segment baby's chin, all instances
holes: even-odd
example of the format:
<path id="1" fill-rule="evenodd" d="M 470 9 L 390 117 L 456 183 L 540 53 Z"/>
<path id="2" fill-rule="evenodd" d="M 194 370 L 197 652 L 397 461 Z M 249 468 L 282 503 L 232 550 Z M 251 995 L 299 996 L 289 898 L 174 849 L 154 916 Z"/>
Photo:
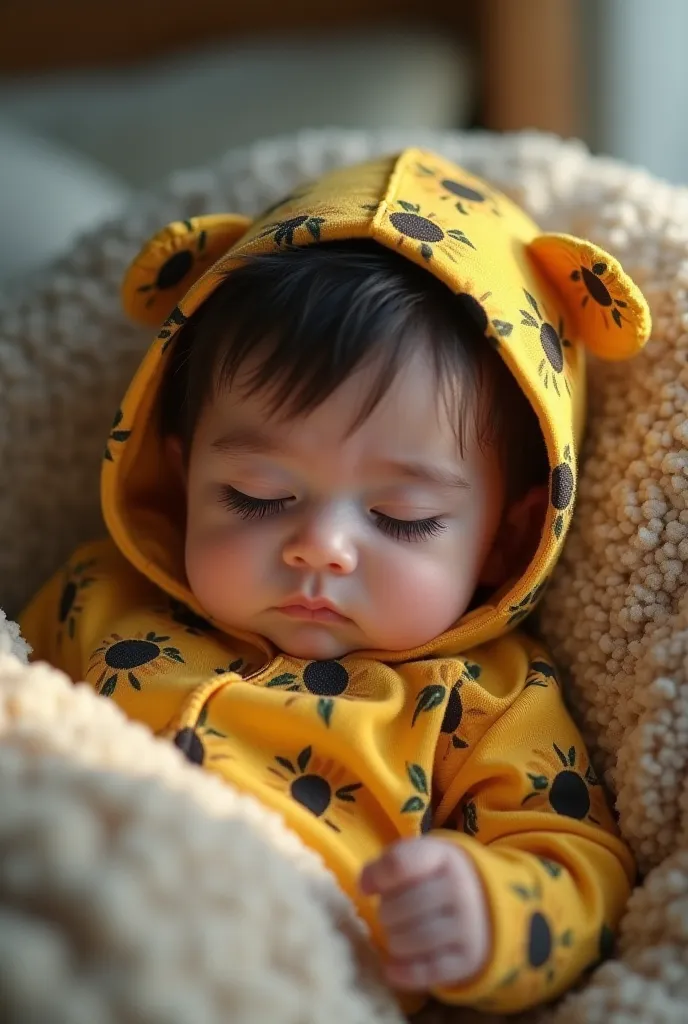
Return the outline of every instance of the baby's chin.
<path id="1" fill-rule="evenodd" d="M 357 642 L 338 635 L 333 631 L 317 626 L 301 625 L 295 629 L 270 631 L 268 638 L 282 653 L 300 660 L 323 661 L 339 659 L 367 645 L 358 640 Z"/>

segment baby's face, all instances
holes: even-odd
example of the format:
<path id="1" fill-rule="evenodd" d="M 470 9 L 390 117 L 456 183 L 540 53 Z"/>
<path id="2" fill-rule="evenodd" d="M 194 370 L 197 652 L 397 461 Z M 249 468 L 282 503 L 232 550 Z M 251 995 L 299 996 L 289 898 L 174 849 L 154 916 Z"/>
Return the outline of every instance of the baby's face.
<path id="1" fill-rule="evenodd" d="M 216 396 L 203 411 L 193 438 L 187 473 L 186 571 L 191 589 L 205 610 L 226 626 L 263 635 L 284 652 L 303 659 L 334 659 L 358 649 L 404 650 L 425 644 L 453 625 L 468 608 L 496 536 L 504 506 L 504 487 L 498 454 L 493 445 L 483 451 L 468 429 L 464 453 L 460 452 L 429 358 L 420 345 L 417 355 L 403 368 L 372 415 L 351 434 L 372 371 L 355 374 L 310 415 L 288 421 L 268 415 L 264 396 L 245 397 L 239 380 L 230 392 Z"/>

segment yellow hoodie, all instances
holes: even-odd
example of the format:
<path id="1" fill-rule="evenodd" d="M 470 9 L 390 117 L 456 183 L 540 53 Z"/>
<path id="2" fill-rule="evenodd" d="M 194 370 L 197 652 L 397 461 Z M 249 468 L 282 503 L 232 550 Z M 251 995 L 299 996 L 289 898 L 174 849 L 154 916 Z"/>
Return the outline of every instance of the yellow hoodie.
<path id="1" fill-rule="evenodd" d="M 84 678 L 131 716 L 174 740 L 187 756 L 275 809 L 329 865 L 383 946 L 375 900 L 361 896 L 357 883 L 363 866 L 396 840 L 425 833 L 442 837 L 470 854 L 483 881 L 491 913 L 493 952 L 481 974 L 459 987 L 434 993 L 447 1002 L 512 1012 L 549 999 L 564 990 L 607 949 L 635 877 L 632 859 L 621 840 L 579 733 L 566 711 L 556 671 L 541 644 L 513 628 L 533 610 L 553 569 L 571 520 L 585 396 L 584 347 L 604 358 L 625 359 L 645 344 L 651 323 L 644 299 L 613 258 L 588 243 L 565 235 L 543 234 L 521 210 L 487 184 L 432 153 L 413 151 L 333 173 L 291 196 L 256 223 L 233 215 L 206 216 L 170 225 L 147 244 L 126 275 L 123 304 L 133 317 L 160 328 L 118 411 L 107 442 L 102 474 L 102 508 L 111 539 L 84 546 L 43 589 L 23 616 L 22 629 L 36 656 L 61 667 L 75 680 Z M 531 402 L 543 430 L 550 464 L 550 501 L 537 551 L 528 569 L 430 644 L 404 652 L 362 651 L 336 661 L 303 662 L 278 652 L 262 637 L 241 635 L 208 618 L 189 590 L 184 575 L 183 497 L 164 458 L 156 418 L 164 370 L 178 329 L 244 255 L 355 237 L 377 240 L 425 268 L 465 299 Z"/>

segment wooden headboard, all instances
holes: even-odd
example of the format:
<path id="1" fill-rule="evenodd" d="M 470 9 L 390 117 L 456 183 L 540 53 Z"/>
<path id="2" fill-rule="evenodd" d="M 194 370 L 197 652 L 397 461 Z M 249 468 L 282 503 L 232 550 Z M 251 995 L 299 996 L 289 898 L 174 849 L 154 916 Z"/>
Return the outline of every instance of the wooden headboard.
<path id="1" fill-rule="evenodd" d="M 482 122 L 488 127 L 500 130 L 535 127 L 569 136 L 580 130 L 580 103 L 575 71 L 579 65 L 577 31 L 577 0 L 434 0 L 430 3 L 413 0 L 258 0 L 242 3 L 231 0 L 0 0 L 0 74 L 23 74 L 136 62 L 191 47 L 274 32 L 308 33 L 389 25 L 434 27 L 468 41 L 478 56 L 481 75 Z"/>

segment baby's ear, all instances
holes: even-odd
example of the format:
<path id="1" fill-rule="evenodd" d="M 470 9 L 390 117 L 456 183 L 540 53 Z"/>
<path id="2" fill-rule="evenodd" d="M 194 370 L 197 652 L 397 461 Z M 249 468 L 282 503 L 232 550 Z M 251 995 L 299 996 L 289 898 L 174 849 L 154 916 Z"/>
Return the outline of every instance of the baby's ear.
<path id="1" fill-rule="evenodd" d="M 121 295 L 125 312 L 133 321 L 153 327 L 159 326 L 168 316 L 193 284 L 245 234 L 252 222 L 248 217 L 231 214 L 201 216 L 169 224 L 146 243 L 127 270 L 122 286 Z"/>
<path id="2" fill-rule="evenodd" d="M 166 435 L 163 442 L 165 455 L 168 465 L 177 481 L 186 490 L 186 485 L 187 473 L 183 447 L 181 438 L 175 435 Z"/>
<path id="3" fill-rule="evenodd" d="M 592 353 L 605 360 L 623 360 L 636 354 L 648 340 L 651 330 L 651 319 L 647 302 L 638 288 L 613 257 L 593 244 L 569 235 L 552 233 L 539 235 L 527 247 L 531 258 L 559 295 L 566 315 L 566 334 L 581 343 Z"/>
<path id="4" fill-rule="evenodd" d="M 496 588 L 504 584 L 508 579 L 520 577 L 534 557 L 542 534 L 542 529 L 549 502 L 549 489 L 545 484 L 532 487 L 520 498 L 510 504 L 506 509 L 492 549 L 483 567 L 480 578 L 480 585 Z"/>

